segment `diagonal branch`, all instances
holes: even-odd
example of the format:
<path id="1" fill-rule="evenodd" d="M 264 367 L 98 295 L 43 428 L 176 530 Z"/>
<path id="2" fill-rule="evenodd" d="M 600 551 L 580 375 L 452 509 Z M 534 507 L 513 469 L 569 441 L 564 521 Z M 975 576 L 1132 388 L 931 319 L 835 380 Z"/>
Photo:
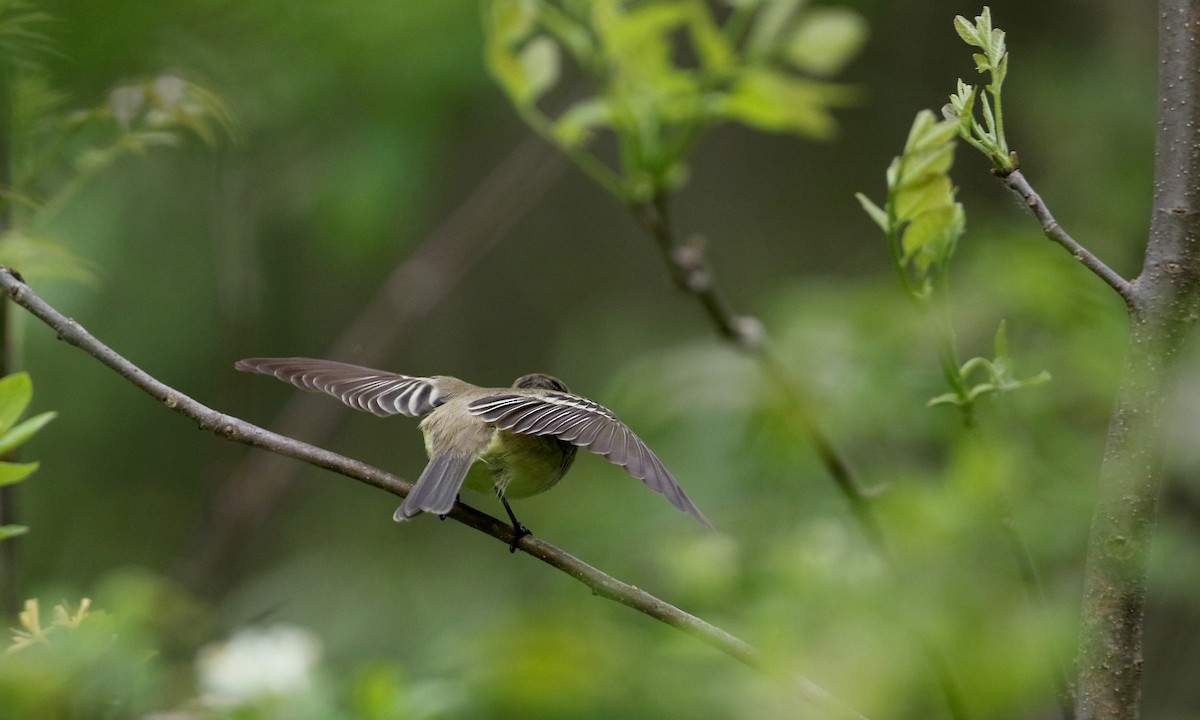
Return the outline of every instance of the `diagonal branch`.
<path id="1" fill-rule="evenodd" d="M 1041 224 L 1044 235 L 1050 240 L 1062 246 L 1077 260 L 1111 287 L 1123 299 L 1127 306 L 1132 306 L 1134 302 L 1134 295 L 1131 284 L 1068 234 L 1056 220 L 1045 203 L 1029 183 L 1020 170 L 1014 170 L 1005 174 L 1000 174 L 1005 184 L 1019 196 Z"/>
<path id="2" fill-rule="evenodd" d="M 873 506 L 873 493 L 864 487 L 855 473 L 808 409 L 809 404 L 800 387 L 793 381 L 772 345 L 761 322 L 757 318 L 737 315 L 716 284 L 700 238 L 693 238 L 686 244 L 679 244 L 671 224 L 666 193 L 659 193 L 653 201 L 635 209 L 641 223 L 654 238 L 678 288 L 697 299 L 720 336 L 738 348 L 752 355 L 780 391 L 794 420 L 813 445 L 820 461 L 847 501 L 855 519 L 876 551 L 899 574 Z M 957 682 L 949 665 L 932 643 L 921 639 L 922 648 L 952 718 L 959 720 L 968 716 Z"/>
<path id="3" fill-rule="evenodd" d="M 855 517 L 877 550 L 885 554 L 885 545 L 881 530 L 871 507 L 872 492 L 866 489 L 832 441 L 820 427 L 808 409 L 806 398 L 789 376 L 784 365 L 771 345 L 762 323 L 755 317 L 736 314 L 716 283 L 701 238 L 693 237 L 685 244 L 679 243 L 671 223 L 666 193 L 659 193 L 653 201 L 636 208 L 637 218 L 654 239 L 677 287 L 696 298 L 708 316 L 718 334 L 737 348 L 754 356 L 767 376 L 778 386 L 798 424 L 813 444 L 820 461 L 847 500 Z"/>
<path id="4" fill-rule="evenodd" d="M 368 366 L 380 366 L 397 342 L 409 333 L 450 293 L 479 258 L 508 234 L 509 230 L 553 184 L 566 164 L 562 156 L 545 145 L 536 134 L 530 134 L 498 165 L 451 215 L 431 232 L 402 264 L 397 265 L 369 303 L 322 357 L 349 359 Z M 226 580 L 219 571 L 229 566 L 228 558 L 246 543 L 246 538 L 261 529 L 283 499 L 293 494 L 297 467 L 276 454 L 248 454 L 222 481 L 209 505 L 207 517 L 178 561 L 176 573 L 192 590 L 214 592 L 213 583 Z M 346 415 L 344 409 L 330 408 L 306 393 L 294 393 L 268 425 L 283 435 L 308 438 L 317 443 L 328 437 Z"/>
<path id="5" fill-rule="evenodd" d="M 200 428 L 231 441 L 255 447 L 335 472 L 396 495 L 407 496 L 413 485 L 399 477 L 366 464 L 267 430 L 235 417 L 212 409 L 156 379 L 101 342 L 78 323 L 62 314 L 35 294 L 13 270 L 0 266 L 0 288 L 15 302 L 54 330 L 60 339 L 86 352 L 168 408 L 196 422 Z M 516 543 L 521 550 L 583 583 L 596 594 L 624 605 L 689 634 L 753 668 L 765 671 L 766 665 L 758 651 L 741 639 L 634 586 L 614 578 L 551 544 L 527 534 Z M 509 545 L 513 532 L 508 524 L 459 502 L 446 516 Z M 830 717 L 847 720 L 867 720 L 862 716 L 809 679 L 796 678 L 797 689 L 802 697 Z"/>

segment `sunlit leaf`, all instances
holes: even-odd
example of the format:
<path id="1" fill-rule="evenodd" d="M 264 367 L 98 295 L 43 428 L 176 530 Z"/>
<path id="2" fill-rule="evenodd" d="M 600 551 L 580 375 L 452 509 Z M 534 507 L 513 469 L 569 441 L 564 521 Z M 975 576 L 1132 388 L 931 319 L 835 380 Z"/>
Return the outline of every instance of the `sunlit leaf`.
<path id="1" fill-rule="evenodd" d="M 29 527 L 20 525 L 2 525 L 0 528 L 0 541 L 10 538 L 25 534 L 29 531 Z"/>
<path id="2" fill-rule="evenodd" d="M 885 233 L 889 231 L 889 221 L 886 212 L 862 193 L 856 193 L 855 197 L 860 203 L 863 208 L 871 218 Z"/>
<path id="3" fill-rule="evenodd" d="M 973 24 L 968 21 L 965 17 L 960 15 L 954 18 L 954 28 L 962 40 L 970 45 L 978 47 L 982 46 L 982 42 Z"/>
<path id="4" fill-rule="evenodd" d="M 524 40 L 532 32 L 538 15 L 536 2 L 532 0 L 492 0 L 489 29 L 493 41 L 506 46 L 514 45 Z"/>
<path id="5" fill-rule="evenodd" d="M 7 453 L 24 443 L 36 434 L 39 430 L 56 417 L 56 412 L 46 412 L 21 422 L 0 436 L 0 454 Z"/>
<path id="6" fill-rule="evenodd" d="M 949 177 L 943 174 L 929 174 L 918 178 L 914 178 L 903 184 L 897 192 L 895 198 L 895 213 L 900 220 L 910 220 L 924 212 L 952 205 L 954 201 L 954 188 Z"/>
<path id="7" fill-rule="evenodd" d="M 746 53 L 753 58 L 761 58 L 771 53 L 773 49 L 780 45 L 780 39 L 789 26 L 791 18 L 808 0 L 763 0 L 749 32 L 746 43 Z"/>
<path id="8" fill-rule="evenodd" d="M 603 98 L 591 98 L 572 105 L 556 122 L 554 132 L 556 139 L 565 147 L 575 147 L 587 141 L 593 129 L 612 124 L 612 109 L 608 100 Z"/>
<path id="9" fill-rule="evenodd" d="M 816 75 L 827 76 L 840 71 L 861 48 L 866 40 L 868 28 L 866 21 L 861 15 L 847 8 L 829 7 L 814 7 L 803 14 L 785 47 L 785 58 L 798 69 Z"/>
<path id="10" fill-rule="evenodd" d="M 39 462 L 23 463 L 18 463 L 0 462 L 0 487 L 20 482 L 37 470 L 39 466 Z"/>
<path id="11" fill-rule="evenodd" d="M 725 109 L 727 116 L 755 128 L 775 132 L 793 132 L 822 138 L 831 136 L 836 128 L 829 107 L 847 104 L 855 95 L 849 88 L 799 78 L 768 69 L 751 68 L 741 74 L 726 99 Z"/>
<path id="12" fill-rule="evenodd" d="M 720 32 L 707 5 L 703 3 L 692 3 L 691 8 L 691 20 L 690 24 L 692 41 L 705 69 L 720 74 L 729 71 L 733 64 L 734 54 L 725 35 Z"/>
<path id="13" fill-rule="evenodd" d="M 25 410 L 32 399 L 33 388 L 29 374 L 25 372 L 19 372 L 0 378 L 0 432 L 6 432 L 15 425 L 16 421 Z"/>
<path id="14" fill-rule="evenodd" d="M 519 60 L 524 70 L 527 85 L 521 98 L 522 102 L 530 103 L 534 102 L 557 82 L 560 72 L 560 61 L 558 45 L 548 37 L 537 37 L 530 41 L 520 53 Z"/>
<path id="15" fill-rule="evenodd" d="M 902 238 L 902 247 L 904 251 L 904 261 L 915 261 L 918 268 L 924 270 L 933 265 L 944 262 L 952 255 L 954 247 L 964 228 L 964 215 L 961 205 L 954 204 L 950 206 L 942 206 L 920 214 L 913 218 L 905 227 Z"/>

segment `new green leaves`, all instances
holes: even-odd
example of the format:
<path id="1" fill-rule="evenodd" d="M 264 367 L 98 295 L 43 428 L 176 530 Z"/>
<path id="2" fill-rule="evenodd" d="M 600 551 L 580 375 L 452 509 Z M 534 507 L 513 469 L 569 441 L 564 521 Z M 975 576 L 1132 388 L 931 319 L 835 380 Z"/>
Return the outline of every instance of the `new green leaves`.
<path id="1" fill-rule="evenodd" d="M 1004 132 L 1001 91 L 1007 73 L 1008 59 L 1004 32 L 992 26 L 990 10 L 986 5 L 973 24 L 960 15 L 955 18 L 954 25 L 959 36 L 969 45 L 983 51 L 973 54 L 977 72 L 990 75 L 990 82 L 981 89 L 958 80 L 956 91 L 943 109 L 943 116 L 959 120 L 962 138 L 989 157 L 998 171 L 1010 171 L 1017 168 L 1017 157 L 1009 150 Z M 979 99 L 981 122 L 975 115 L 975 101 Z"/>
<path id="2" fill-rule="evenodd" d="M 0 456 L 10 452 L 28 440 L 56 416 L 53 412 L 43 413 L 22 422 L 18 422 L 32 398 L 32 383 L 27 373 L 17 373 L 0 379 Z M 38 468 L 38 463 L 15 463 L 0 460 L 0 486 L 21 482 Z M 27 527 L 16 525 L 0 526 L 0 541 L 27 532 Z"/>
<path id="3" fill-rule="evenodd" d="M 928 401 L 929 406 L 948 404 L 968 409 L 977 398 L 993 393 L 997 394 L 1047 382 L 1051 379 L 1050 373 L 1044 371 L 1035 376 L 1021 380 L 1015 377 L 1013 363 L 1008 346 L 1005 324 L 1002 320 L 994 339 L 995 357 L 991 360 L 981 357 L 975 357 L 962 364 L 958 371 L 958 382 L 952 383 L 955 390 L 933 398 Z M 984 381 L 971 385 L 971 378 L 981 370 L 985 377 Z"/>
<path id="4" fill-rule="evenodd" d="M 831 110 L 852 100 L 851 90 L 822 79 L 839 70 L 858 50 L 865 36 L 865 22 L 852 11 L 830 8 L 804 8 L 802 0 L 738 0 L 722 26 L 704 0 L 489 0 L 486 6 L 488 67 L 526 122 L 562 147 L 594 179 L 626 201 L 638 202 L 682 184 L 686 175 L 685 158 L 703 131 L 723 122 L 737 122 L 762 130 L 825 138 L 835 130 Z M 557 118 L 548 117 L 537 104 L 557 83 L 565 61 L 575 65 L 593 82 L 594 94 L 575 103 Z M 586 142 L 598 131 L 612 132 L 618 141 L 619 166 L 614 169 L 586 149 Z"/>
<path id="5" fill-rule="evenodd" d="M 0 206 L 11 219 L 0 238 L 0 264 L 21 268 L 27 277 L 91 279 L 91 268 L 43 229 L 91 178 L 127 154 L 140 153 L 157 146 L 179 144 L 189 133 L 214 144 L 220 129 L 232 134 L 232 115 L 217 95 L 197 84 L 169 74 L 113 89 L 103 103 L 91 108 L 73 111 L 66 109 L 69 98 L 49 85 L 50 74 L 42 65 L 39 57 L 51 53 L 52 44 L 39 29 L 52 21 L 47 14 L 31 11 L 24 0 L 0 0 L 0 51 L 11 58 L 8 76 L 11 91 L 4 112 L 9 114 L 12 156 L 6 159 L 11 168 L 11 185 L 0 189 Z"/>
<path id="6" fill-rule="evenodd" d="M 927 300 L 932 292 L 932 276 L 943 269 L 953 254 L 958 239 L 965 229 L 965 217 L 962 206 L 955 200 L 956 190 L 948 175 L 953 159 L 958 126 L 955 120 L 937 121 L 932 112 L 925 110 L 916 115 L 902 154 L 894 159 L 887 170 L 887 197 L 882 209 L 861 193 L 855 195 L 865 210 L 886 235 L 896 270 L 906 291 L 916 300 Z"/>
<path id="7" fill-rule="evenodd" d="M 930 110 L 920 111 L 914 121 L 902 154 L 893 160 L 887 171 L 887 198 L 882 208 L 860 193 L 856 195 L 866 212 L 885 233 L 898 277 L 908 295 L 924 308 L 930 308 L 937 288 L 940 306 L 936 315 L 942 329 L 938 352 L 944 375 L 951 391 L 930 400 L 929 405 L 951 404 L 960 408 L 965 422 L 970 426 L 975 401 L 980 397 L 1049 381 L 1046 372 L 1025 380 L 1014 378 L 1003 321 L 995 337 L 995 359 L 976 358 L 960 363 L 945 295 L 947 265 L 966 226 L 962 205 L 955 200 L 956 190 L 949 176 L 957 135 L 989 155 L 999 171 L 1015 169 L 1016 157 L 1008 152 L 1004 137 L 999 93 L 1008 67 L 1003 32 L 993 28 L 988 7 L 972 24 L 960 16 L 954 21 L 958 34 L 969 44 L 983 51 L 974 55 L 978 71 L 991 73 L 992 82 L 981 90 L 959 81 L 958 90 L 943 110 L 944 120 L 938 121 Z M 974 118 L 976 98 L 981 98 L 983 125 Z M 980 371 L 986 376 L 982 382 L 971 384 Z"/>

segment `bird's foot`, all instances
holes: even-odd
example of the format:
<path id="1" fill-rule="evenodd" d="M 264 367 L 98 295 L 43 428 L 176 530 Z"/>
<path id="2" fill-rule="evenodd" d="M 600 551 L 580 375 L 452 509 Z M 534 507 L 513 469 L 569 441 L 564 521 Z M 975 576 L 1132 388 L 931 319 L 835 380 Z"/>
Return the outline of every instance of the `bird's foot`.
<path id="1" fill-rule="evenodd" d="M 515 553 L 517 549 L 520 540 L 526 536 L 533 535 L 527 527 L 517 522 L 514 526 L 514 533 L 509 545 L 510 553 Z"/>

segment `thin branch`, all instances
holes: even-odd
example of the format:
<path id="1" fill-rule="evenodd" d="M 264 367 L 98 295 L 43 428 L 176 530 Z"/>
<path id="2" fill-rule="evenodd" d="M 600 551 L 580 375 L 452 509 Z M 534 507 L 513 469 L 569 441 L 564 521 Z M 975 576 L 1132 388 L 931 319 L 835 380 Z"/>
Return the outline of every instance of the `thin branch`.
<path id="1" fill-rule="evenodd" d="M 643 226 L 654 239 L 677 287 L 696 298 L 720 336 L 741 350 L 753 355 L 769 378 L 778 386 L 797 422 L 813 444 L 820 461 L 847 500 L 854 515 L 869 539 L 881 553 L 887 553 L 883 537 L 871 507 L 872 493 L 865 488 L 831 440 L 820 427 L 808 409 L 810 404 L 791 378 L 770 342 L 763 325 L 757 318 L 736 314 L 716 283 L 701 239 L 695 236 L 685 244 L 678 243 L 671 222 L 666 195 L 661 193 L 653 201 L 637 208 L 637 216 Z"/>
<path id="2" fill-rule="evenodd" d="M 334 472 L 402 497 L 412 490 L 411 484 L 399 477 L 363 463 L 267 430 L 230 415 L 216 411 L 156 379 L 101 342 L 78 323 L 62 314 L 35 294 L 13 270 L 0 266 L 0 288 L 15 302 L 54 330 L 60 339 L 86 352 L 168 408 L 196 422 L 199 428 L 231 441 L 259 448 Z M 636 587 L 612 577 L 551 544 L 527 534 L 516 543 L 519 549 L 578 580 L 599 596 L 615 601 L 689 634 L 753 668 L 764 671 L 766 665 L 759 652 L 743 640 Z M 513 531 L 508 524 L 459 502 L 447 517 L 493 537 L 507 545 L 511 543 Z M 853 720 L 867 720 L 809 679 L 797 678 L 798 690 L 805 699 L 832 717 Z"/>
<path id="3" fill-rule="evenodd" d="M 564 159 L 532 132 L 487 176 L 451 215 L 429 233 L 413 252 L 393 270 L 376 293 L 337 341 L 320 356 L 350 360 L 369 366 L 383 366 L 390 351 L 454 289 L 471 266 L 510 232 L 514 224 L 545 194 L 567 165 Z M 186 586 L 197 591 L 215 591 L 215 584 L 229 579 L 220 572 L 233 552 L 244 546 L 247 537 L 261 529 L 284 498 L 292 496 L 298 467 L 277 455 L 250 453 L 223 479 L 208 507 L 207 517 L 180 558 L 176 572 Z M 344 408 L 332 408 L 308 394 L 295 392 L 268 425 L 283 435 L 307 438 L 316 443 L 324 442 L 346 415 Z"/>
<path id="4" fill-rule="evenodd" d="M 873 507 L 874 494 L 866 489 L 830 438 L 825 434 L 808 408 L 810 404 L 789 373 L 771 344 L 762 323 L 755 317 L 737 315 L 716 284 L 700 239 L 694 237 L 685 246 L 678 243 L 671 224 L 666 194 L 660 194 L 652 202 L 636 208 L 639 220 L 654 238 L 678 288 L 697 299 L 720 336 L 738 348 L 753 355 L 765 373 L 779 389 L 794 420 L 813 445 L 821 463 L 849 504 L 853 516 L 876 551 L 898 577 L 898 571 Z M 957 683 L 949 664 L 927 639 L 920 638 L 924 653 L 952 718 L 962 720 L 968 717 Z"/>
<path id="5" fill-rule="evenodd" d="M 1001 174 L 1002 179 L 1009 188 L 1019 195 L 1040 223 L 1044 234 L 1048 239 L 1062 246 L 1076 259 L 1110 286 L 1125 302 L 1127 306 L 1132 306 L 1134 299 L 1131 283 L 1109 267 L 1100 259 L 1070 236 L 1055 219 L 1042 199 L 1019 170 L 1014 170 L 1006 174 Z"/>

